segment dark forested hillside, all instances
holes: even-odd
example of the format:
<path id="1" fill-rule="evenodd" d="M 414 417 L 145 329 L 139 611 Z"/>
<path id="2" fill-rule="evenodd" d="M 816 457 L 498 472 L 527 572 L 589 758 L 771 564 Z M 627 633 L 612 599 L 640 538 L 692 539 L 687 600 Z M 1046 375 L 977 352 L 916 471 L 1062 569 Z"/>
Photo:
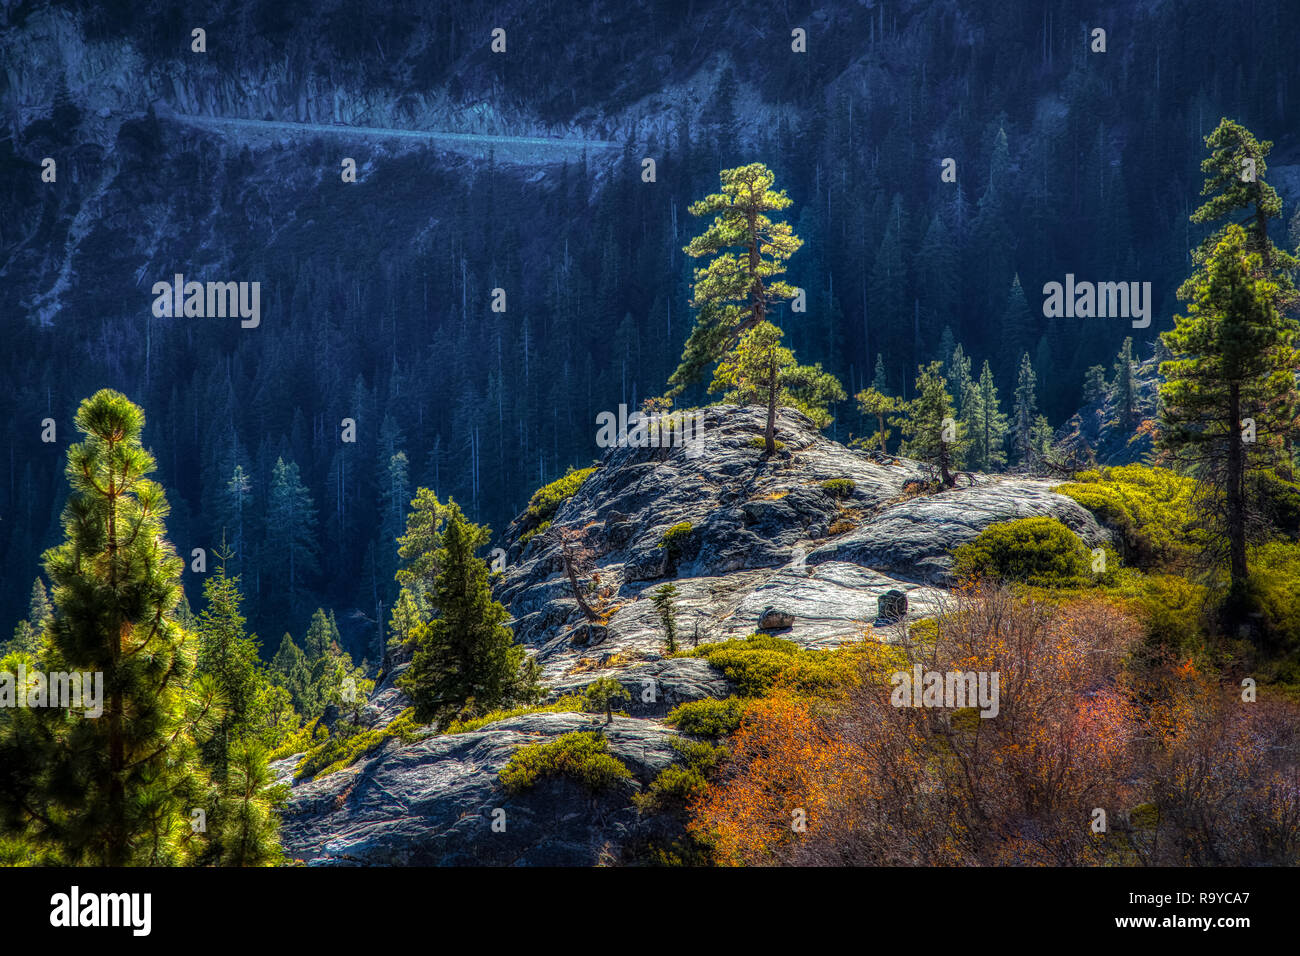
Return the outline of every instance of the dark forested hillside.
<path id="1" fill-rule="evenodd" d="M 1300 184 L 1294 117 L 1300 95 L 1300 8 L 1287 0 L 1020 3 L 886 0 L 828 7 L 801 2 L 577 3 L 350 3 L 267 0 L 180 9 L 158 2 L 12 3 L 0 16 L 0 294 L 5 342 L 0 351 L 0 621 L 24 617 L 42 550 L 59 542 L 65 443 L 79 401 L 108 385 L 148 410 L 144 436 L 173 505 L 167 526 L 180 554 L 233 542 L 251 624 L 266 636 L 303 631 L 314 607 L 332 607 L 352 651 L 365 655 L 396 596 L 397 537 L 416 486 L 455 498 L 470 519 L 502 530 L 536 488 L 597 457 L 595 415 L 663 393 L 692 325 L 689 204 L 717 187 L 719 169 L 762 161 L 794 202 L 786 216 L 803 242 L 786 277 L 807 293 L 807 313 L 785 325 L 786 344 L 839 377 L 850 395 L 876 381 L 908 398 L 917 366 L 961 346 L 977 370 L 987 358 L 1002 396 L 1014 391 L 1022 353 L 1029 352 L 1039 384 L 1039 409 L 1058 427 L 1084 405 L 1087 369 L 1110 364 L 1129 335 L 1137 361 L 1150 358 L 1201 235 L 1191 223 L 1206 135 L 1227 115 L 1275 144 L 1268 172 L 1292 220 Z M 261 282 L 261 322 L 154 316 L 151 287 L 175 276 Z M 1064 278 L 1152 283 L 1152 320 L 1043 318 L 1040 289 Z M 843 440 L 872 428 L 848 400 L 828 433 Z M 280 572 L 288 550 L 303 555 L 291 587 Z M 415 129 L 461 135 L 461 140 L 400 138 Z M 41 182 L 43 158 L 57 160 L 58 185 Z M 791 52 L 793 28 L 807 30 L 807 53 Z M 206 53 L 190 51 L 193 28 L 206 29 Z M 493 28 L 506 30 L 507 53 L 491 52 Z M 59 441 L 42 442 L 43 419 L 57 422 Z M 357 182 L 341 181 L 343 159 L 355 159 Z M 339 442 L 345 418 L 354 421 L 356 442 Z"/>

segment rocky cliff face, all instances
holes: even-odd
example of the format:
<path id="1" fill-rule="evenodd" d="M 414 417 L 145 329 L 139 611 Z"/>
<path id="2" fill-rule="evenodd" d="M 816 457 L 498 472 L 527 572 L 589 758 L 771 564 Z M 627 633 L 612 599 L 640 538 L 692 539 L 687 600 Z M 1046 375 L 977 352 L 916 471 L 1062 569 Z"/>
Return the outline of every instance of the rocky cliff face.
<path id="1" fill-rule="evenodd" d="M 608 617 L 603 623 L 586 622 L 564 572 L 559 545 L 543 534 L 518 544 L 522 521 L 511 528 L 508 566 L 496 594 L 513 614 L 516 636 L 536 652 L 551 699 L 603 677 L 617 678 L 631 694 L 628 714 L 604 729 L 611 751 L 632 769 L 636 782 L 595 801 L 570 781 L 552 780 L 519 797 L 507 797 L 496 776 L 517 747 L 595 726 L 590 715 L 543 713 L 509 719 L 463 735 L 430 736 L 404 747 L 393 740 L 379 753 L 347 769 L 295 786 L 283 830 L 287 852 L 312 864 L 498 864 L 587 865 L 618 860 L 621 846 L 654 830 L 655 821 L 639 819 L 628 799 L 676 756 L 662 716 L 679 702 L 728 695 L 727 681 L 702 658 L 668 658 L 651 592 L 666 581 L 675 584 L 677 619 L 687 646 L 769 631 L 808 647 L 822 648 L 856 640 L 890 640 L 897 629 L 879 616 L 879 598 L 893 589 L 907 594 L 909 620 L 931 614 L 943 599 L 951 550 L 997 521 L 1039 515 L 1058 517 L 1092 547 L 1105 538 L 1089 513 L 1042 480 L 976 475 L 972 484 L 939 493 L 914 494 L 905 486 L 921 477 L 915 462 L 870 456 L 827 439 L 795 410 L 781 410 L 777 436 L 786 448 L 766 462 L 751 440 L 763 430 L 761 408 L 707 408 L 701 456 L 690 457 L 684 448 L 616 448 L 554 516 L 553 525 L 577 530 L 591 557 L 588 598 Z M 370 705 L 369 721 L 388 721 L 407 703 L 389 677 Z M 673 550 L 660 546 L 666 530 L 690 522 Z M 822 482 L 848 478 L 854 483 L 851 494 L 835 496 Z M 506 809 L 506 830 L 493 832 L 493 810 Z M 279 765 L 287 778 L 293 759 Z"/>

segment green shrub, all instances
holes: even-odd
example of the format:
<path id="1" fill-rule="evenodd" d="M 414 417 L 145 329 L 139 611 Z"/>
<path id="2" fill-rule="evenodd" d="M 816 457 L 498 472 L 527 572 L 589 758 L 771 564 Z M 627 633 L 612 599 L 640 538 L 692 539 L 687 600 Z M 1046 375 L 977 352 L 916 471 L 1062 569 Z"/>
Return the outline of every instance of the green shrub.
<path id="1" fill-rule="evenodd" d="M 428 733 L 427 729 L 414 720 L 414 708 L 406 708 L 385 727 L 366 730 L 357 730 L 329 735 L 317 745 L 303 755 L 295 770 L 294 779 L 299 780 L 329 774 L 352 764 L 377 750 L 387 741 L 395 738 L 404 743 L 411 743 Z M 338 725 L 337 730 L 346 725 Z"/>
<path id="2" fill-rule="evenodd" d="M 681 556 L 687 540 L 693 529 L 691 522 L 683 521 L 672 526 L 666 531 L 659 542 L 659 546 L 667 550 L 670 562 L 675 563 Z"/>
<path id="3" fill-rule="evenodd" d="M 665 718 L 665 722 L 683 733 L 695 736 L 716 738 L 734 733 L 739 728 L 743 712 L 743 702 L 734 696 L 722 700 L 706 699 L 684 703 L 673 709 Z"/>
<path id="4" fill-rule="evenodd" d="M 1135 571 L 1124 571 L 1107 592 L 1122 599 L 1127 607 L 1142 623 L 1148 638 L 1155 643 L 1191 650 L 1200 649 L 1204 638 L 1209 592 L 1205 586 L 1174 574 L 1142 574 Z"/>
<path id="5" fill-rule="evenodd" d="M 570 467 L 564 476 L 536 490 L 532 496 L 527 507 L 527 515 L 537 525 L 550 520 L 564 501 L 573 496 L 587 479 L 597 470 L 597 466 L 576 470 Z"/>
<path id="6" fill-rule="evenodd" d="M 310 722 L 301 727 L 287 738 L 268 755 L 268 760 L 277 760 L 297 754 L 303 753 L 312 748 L 313 744 L 319 743 L 327 739 L 329 734 L 325 726 Z"/>
<path id="7" fill-rule="evenodd" d="M 444 735 L 472 732 L 490 724 L 504 720 L 535 713 L 582 712 L 584 701 L 579 695 L 565 695 L 550 704 L 542 705 L 527 705 L 506 709 L 500 709 L 467 721 L 454 721 L 443 730 Z"/>
<path id="8" fill-rule="evenodd" d="M 1075 481 L 1058 486 L 1056 491 L 1072 498 L 1094 514 L 1099 522 L 1117 533 L 1122 557 L 1126 563 L 1144 569 L 1185 565 L 1203 550 L 1206 542 L 1204 532 L 1196 528 L 1191 503 L 1195 481 L 1165 469 L 1138 464 L 1081 472 Z"/>
<path id="9" fill-rule="evenodd" d="M 749 446 L 760 449 L 766 449 L 766 441 L 764 436 L 760 435 L 750 436 L 748 442 Z M 782 452 L 786 449 L 786 445 L 779 440 L 775 440 L 774 445 L 777 452 Z"/>
<path id="10" fill-rule="evenodd" d="M 543 534 L 550 528 L 552 523 L 549 519 L 540 524 L 525 531 L 519 537 L 518 542 L 521 546 L 527 544 L 530 540 L 538 535 Z"/>
<path id="11" fill-rule="evenodd" d="M 1251 550 L 1250 573 L 1247 590 L 1251 607 L 1261 616 L 1259 623 L 1264 644 L 1273 650 L 1288 654 L 1300 653 L 1300 545 L 1287 543 L 1270 543 Z"/>
<path id="12" fill-rule="evenodd" d="M 841 478 L 828 480 L 821 483 L 821 489 L 829 495 L 836 498 L 845 499 L 850 497 L 855 493 L 856 485 L 853 479 Z"/>
<path id="13" fill-rule="evenodd" d="M 673 740 L 672 745 L 683 757 L 683 762 L 670 764 L 652 781 L 645 791 L 633 797 L 633 803 L 641 813 L 684 812 L 693 801 L 704 794 L 708 787 L 708 777 L 728 754 L 727 749 L 696 741 Z"/>
<path id="14" fill-rule="evenodd" d="M 997 523 L 989 526 L 974 539 L 958 547 L 953 554 L 953 574 L 959 579 L 989 579 L 1012 582 L 1020 582 L 1042 587 L 1078 587 L 1087 583 L 1091 574 L 1091 553 L 1074 533 L 1058 520 L 1046 517 L 1034 517 Z"/>
<path id="15" fill-rule="evenodd" d="M 771 687 L 780 673 L 793 663 L 800 651 L 799 646 L 793 642 L 764 634 L 753 634 L 743 639 L 736 639 L 705 645 L 692 653 L 707 660 L 721 671 L 736 688 L 739 695 L 745 697 L 760 696 Z"/>
<path id="16" fill-rule="evenodd" d="M 575 780 L 593 793 L 598 793 L 631 779 L 631 773 L 623 763 L 608 752 L 607 742 L 601 734 L 590 732 L 571 732 L 549 742 L 524 746 L 514 754 L 500 772 L 499 779 L 509 793 L 516 794 L 530 789 L 544 778 L 562 776 Z"/>

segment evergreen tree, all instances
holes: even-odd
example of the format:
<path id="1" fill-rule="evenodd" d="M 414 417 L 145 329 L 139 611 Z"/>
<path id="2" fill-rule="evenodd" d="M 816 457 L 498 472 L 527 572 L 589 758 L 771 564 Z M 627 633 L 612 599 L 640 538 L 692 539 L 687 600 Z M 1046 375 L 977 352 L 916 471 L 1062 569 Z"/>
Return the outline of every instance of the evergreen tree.
<path id="1" fill-rule="evenodd" d="M 1161 365 L 1161 445 L 1198 478 L 1200 511 L 1225 542 L 1234 593 L 1240 594 L 1248 578 L 1247 546 L 1250 505 L 1246 491 L 1249 472 L 1278 463 L 1296 416 L 1294 370 L 1300 362 L 1296 346 L 1297 323 L 1277 311 L 1277 290 L 1242 227 L 1230 224 L 1198 270 L 1187 315 L 1175 315 L 1175 327 L 1161 336 L 1175 357 Z"/>
<path id="2" fill-rule="evenodd" d="M 936 361 L 919 368 L 915 383 L 916 397 L 903 405 L 901 414 L 890 421 L 901 429 L 903 440 L 900 453 L 932 465 L 937 471 L 944 487 L 952 487 L 956 480 L 952 472 L 961 467 L 969 442 L 964 424 L 956 419 L 952 398 L 948 393 L 941 363 Z"/>
<path id="3" fill-rule="evenodd" d="M 695 216 L 715 215 L 711 226 L 683 249 L 694 258 L 712 257 L 707 267 L 695 269 L 692 307 L 698 310 L 697 322 L 687 342 L 680 364 L 669 380 L 671 396 L 703 378 L 707 368 L 733 348 L 742 334 L 765 320 L 770 304 L 794 298 L 798 290 L 779 278 L 785 271 L 785 263 L 802 244 L 787 222 L 773 222 L 767 213 L 783 211 L 793 203 L 783 190 L 774 190 L 775 175 L 761 163 L 721 171 L 722 191 L 690 205 L 689 210 Z"/>
<path id="4" fill-rule="evenodd" d="M 391 605 L 395 576 L 399 560 L 399 549 L 398 540 L 404 533 L 406 521 L 406 510 L 411 500 L 408 472 L 408 462 L 405 453 L 400 451 L 389 457 L 381 489 L 378 552 L 379 557 L 377 571 L 383 583 L 382 597 Z"/>
<path id="5" fill-rule="evenodd" d="M 410 647 L 413 642 L 417 625 L 428 618 L 410 590 L 402 587 L 390 615 L 388 648 L 390 652 L 398 652 Z"/>
<path id="6" fill-rule="evenodd" d="M 306 659 L 309 664 L 314 664 L 323 658 L 341 652 L 341 638 L 332 611 L 328 614 L 321 608 L 317 608 L 313 614 L 304 639 L 303 646 Z"/>
<path id="7" fill-rule="evenodd" d="M 465 520 L 456 503 L 449 501 L 432 600 L 439 616 L 417 627 L 415 656 L 408 670 L 399 679 L 399 684 L 412 698 L 417 719 L 444 726 L 454 719 L 475 717 L 504 706 L 534 702 L 539 696 L 539 667 L 513 639 L 506 609 L 491 597 L 487 564 L 474 554 L 485 532 Z"/>
<path id="8" fill-rule="evenodd" d="M 199 673 L 208 675 L 218 689 L 223 706 L 214 732 L 202 749 L 218 789 L 216 802 L 205 822 L 211 835 L 207 861 L 224 866 L 274 865 L 283 857 L 278 842 L 278 818 L 272 805 L 282 796 L 274 790 L 266 751 L 258 739 L 264 732 L 260 722 L 272 720 L 274 703 L 269 699 L 264 676 L 258 668 L 258 640 L 245 634 L 238 577 L 227 577 L 226 566 L 232 553 L 223 547 L 215 573 L 203 583 L 207 605 L 196 621 Z"/>
<path id="9" fill-rule="evenodd" d="M 723 392 L 723 403 L 741 405 L 766 404 L 765 455 L 775 454 L 775 430 L 776 410 L 779 405 L 793 406 L 810 417 L 820 429 L 833 421 L 826 407 L 831 402 L 843 400 L 845 396 L 840 384 L 818 365 L 810 367 L 797 366 L 792 352 L 780 344 L 784 333 L 770 322 L 765 321 L 742 334 L 739 344 L 718 366 L 709 389 L 710 393 Z"/>
<path id="10" fill-rule="evenodd" d="M 888 395 L 892 394 L 888 386 L 888 380 L 882 355 L 878 353 L 876 359 L 871 386 L 871 388 L 883 395 Z"/>
<path id="11" fill-rule="evenodd" d="M 974 392 L 968 428 L 972 439 L 971 461 L 973 465 L 983 471 L 988 472 L 1004 467 L 1007 462 L 1005 442 L 1009 427 L 1007 416 L 1001 412 L 1000 403 L 992 371 L 987 359 L 983 364 L 979 380 Z"/>
<path id="12" fill-rule="evenodd" d="M 949 393 L 953 397 L 957 411 L 961 413 L 968 393 L 972 385 L 971 366 L 971 361 L 965 354 L 961 344 L 956 344 L 945 370 Z"/>
<path id="13" fill-rule="evenodd" d="M 1027 351 L 1022 356 L 1016 381 L 1015 398 L 1012 427 L 1018 461 L 1022 464 L 1027 464 L 1033 461 L 1033 451 L 1032 432 L 1037 411 L 1037 379 Z"/>
<path id="14" fill-rule="evenodd" d="M 236 465 L 230 479 L 227 481 L 219 502 L 219 510 L 225 534 L 229 535 L 230 547 L 236 559 L 237 574 L 242 574 L 251 551 L 246 534 L 246 523 L 249 519 L 252 502 L 252 480 L 241 465 Z"/>
<path id="15" fill-rule="evenodd" d="M 122 394 L 105 389 L 80 404 L 75 422 L 84 439 L 68 448 L 66 474 L 72 490 L 62 516 L 66 540 L 44 554 L 46 572 L 53 585 L 54 615 L 48 627 L 47 669 L 103 674 L 104 702 L 101 718 L 67 717 L 58 708 L 35 711 L 41 731 L 24 736 L 23 767 L 10 762 L 14 750 L 5 746 L 5 768 L 25 780 L 24 793 L 3 787 L 3 798 L 16 800 L 36 843 L 53 845 L 64 863 L 98 865 L 176 865 L 196 859 L 204 841 L 190 826 L 190 809 L 207 805 L 210 788 L 200 763 L 199 742 L 218 703 L 211 683 L 194 679 L 194 639 L 176 620 L 183 564 L 164 535 L 168 506 L 162 487 L 145 477 L 154 470 L 154 459 L 140 444 L 145 415 Z"/>
<path id="16" fill-rule="evenodd" d="M 424 595 L 432 592 L 438 569 L 438 558 L 441 548 L 443 532 L 449 511 L 448 506 L 441 503 L 434 492 L 426 488 L 419 488 L 410 504 L 406 532 L 398 541 L 402 566 L 396 573 L 396 579 L 404 587 L 410 589 L 417 601 Z M 485 533 L 475 543 L 476 549 L 485 545 L 489 539 Z"/>
<path id="17" fill-rule="evenodd" d="M 863 390 L 855 396 L 861 413 L 875 420 L 876 431 L 870 440 L 863 439 L 853 443 L 869 449 L 873 443 L 882 453 L 887 451 L 886 442 L 892 436 L 886 425 L 888 418 L 899 410 L 900 404 L 898 399 L 882 393 L 874 387 Z"/>
<path id="18" fill-rule="evenodd" d="M 1083 388 L 1083 401 L 1088 404 L 1103 402 L 1109 397 L 1109 386 L 1106 380 L 1105 369 L 1100 365 L 1093 365 L 1086 372 Z"/>
<path id="19" fill-rule="evenodd" d="M 1030 445 L 1035 461 L 1051 461 L 1051 451 L 1054 439 L 1053 430 L 1046 416 L 1039 414 L 1035 419 L 1030 431 Z"/>
<path id="20" fill-rule="evenodd" d="M 677 625 L 673 601 L 677 593 L 677 587 L 672 584 L 664 584 L 655 589 L 652 599 L 655 608 L 659 616 L 664 629 L 666 650 L 669 655 L 677 653 Z"/>
<path id="21" fill-rule="evenodd" d="M 227 577 L 226 565 L 231 553 L 224 549 L 217 552 L 218 565 L 204 582 L 205 607 L 196 620 L 197 656 L 198 673 L 209 675 L 219 692 L 224 706 L 215 731 L 202 749 L 214 780 L 220 787 L 227 778 L 229 749 L 232 743 L 254 730 L 250 724 L 259 687 L 257 643 L 246 635 L 238 577 Z"/>
<path id="22" fill-rule="evenodd" d="M 591 713 L 605 713 L 607 723 L 612 723 L 614 707 L 630 699 L 630 694 L 619 680 L 611 677 L 601 677 L 584 688 L 583 699 L 583 711 Z"/>
<path id="23" fill-rule="evenodd" d="M 28 616 L 17 625 L 12 640 L 6 644 L 0 646 L 0 654 L 17 651 L 32 655 L 38 655 L 40 647 L 40 642 L 46 626 L 52 616 L 52 609 L 46 589 L 42 581 L 39 577 L 34 580 L 30 595 Z"/>
<path id="24" fill-rule="evenodd" d="M 1179 299 L 1195 301 L 1197 286 L 1207 282 L 1209 261 L 1234 223 L 1245 230 L 1244 251 L 1258 256 L 1253 262 L 1258 275 L 1269 280 L 1275 308 L 1284 313 L 1291 311 L 1298 303 L 1292 274 L 1300 264 L 1296 257 L 1276 247 L 1269 236 L 1270 221 L 1281 217 L 1282 203 L 1275 189 L 1265 181 L 1267 166 L 1265 159 L 1273 147 L 1272 141 L 1258 141 L 1250 131 L 1225 117 L 1204 141 L 1211 154 L 1200 163 L 1206 176 L 1200 195 L 1210 197 L 1189 216 L 1194 223 L 1220 223 L 1191 253 L 1197 268 L 1178 290 Z"/>
<path id="25" fill-rule="evenodd" d="M 282 863 L 284 855 L 279 843 L 279 816 L 277 811 L 287 797 L 287 786 L 276 785 L 270 769 L 267 750 L 257 741 L 245 738 L 233 743 L 228 754 L 228 778 L 222 789 L 213 841 L 218 848 L 217 861 L 221 866 L 240 867 L 273 866 Z"/>
<path id="26" fill-rule="evenodd" d="M 1111 390 L 1116 404 L 1121 428 L 1129 431 L 1135 423 L 1137 398 L 1134 359 L 1132 352 L 1132 337 L 1126 337 L 1114 365 L 1115 376 Z"/>
<path id="27" fill-rule="evenodd" d="M 303 716 L 313 716 L 320 711 L 319 703 L 316 699 L 311 680 L 311 671 L 306 656 L 293 640 L 290 634 L 286 633 L 271 663 L 270 672 L 272 680 L 287 691 L 290 695 L 294 709 Z"/>
<path id="28" fill-rule="evenodd" d="M 940 338 L 937 358 L 942 364 L 945 369 L 949 368 L 954 353 L 957 345 L 951 326 L 945 325 Z M 877 360 L 879 365 L 879 355 Z"/>
<path id="29" fill-rule="evenodd" d="M 1036 330 L 1018 274 L 1014 278 L 1001 321 L 1002 374 L 1005 381 L 1018 382 L 1020 364 L 1016 357 L 1022 355 L 1028 357 L 1027 348 L 1037 340 Z"/>
<path id="30" fill-rule="evenodd" d="M 318 570 L 315 539 L 316 513 L 310 494 L 301 481 L 297 464 L 279 458 L 274 467 L 266 511 L 265 569 L 274 573 L 284 573 L 285 593 L 289 610 L 295 609 L 304 577 Z"/>

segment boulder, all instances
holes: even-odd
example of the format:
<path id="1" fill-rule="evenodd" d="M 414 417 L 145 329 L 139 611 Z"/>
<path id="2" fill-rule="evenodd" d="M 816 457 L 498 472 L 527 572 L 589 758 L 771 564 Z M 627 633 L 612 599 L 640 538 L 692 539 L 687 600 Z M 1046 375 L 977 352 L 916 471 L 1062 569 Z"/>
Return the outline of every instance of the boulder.
<path id="1" fill-rule="evenodd" d="M 908 609 L 908 600 L 907 595 L 904 591 L 897 589 L 890 589 L 878 597 L 878 619 L 885 622 L 892 623 L 902 620 L 906 616 Z"/>
<path id="2" fill-rule="evenodd" d="M 763 610 L 758 623 L 758 630 L 783 630 L 793 626 L 796 617 L 791 613 L 769 606 Z"/>

